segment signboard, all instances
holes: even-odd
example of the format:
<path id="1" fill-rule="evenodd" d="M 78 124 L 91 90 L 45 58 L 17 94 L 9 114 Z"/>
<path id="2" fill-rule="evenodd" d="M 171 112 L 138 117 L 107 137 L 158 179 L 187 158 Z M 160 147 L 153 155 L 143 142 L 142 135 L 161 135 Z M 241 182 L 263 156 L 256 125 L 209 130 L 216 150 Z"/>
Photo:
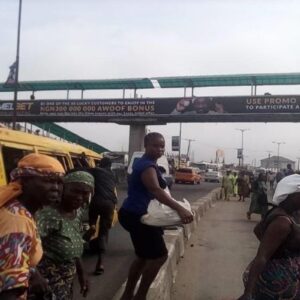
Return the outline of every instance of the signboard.
<path id="1" fill-rule="evenodd" d="M 179 98 L 153 98 L 131 99 L 104 99 L 70 100 L 31 100 L 29 101 L 19 100 L 17 106 L 17 112 L 18 120 L 49 121 L 63 121 L 74 122 L 78 121 L 93 122 L 101 122 L 122 121 L 131 123 L 132 121 L 155 122 L 219 122 L 280 121 L 300 121 L 300 96 L 269 96 L 263 96 L 249 97 L 245 96 L 241 97 L 201 97 Z M 11 120 L 13 113 L 13 101 L 0 101 L 0 121 Z"/>
<path id="2" fill-rule="evenodd" d="M 237 149 L 237 157 L 238 159 L 242 159 L 243 157 L 243 149 Z"/>
<path id="3" fill-rule="evenodd" d="M 172 136 L 172 151 L 179 151 L 180 145 L 180 137 L 178 136 Z"/>

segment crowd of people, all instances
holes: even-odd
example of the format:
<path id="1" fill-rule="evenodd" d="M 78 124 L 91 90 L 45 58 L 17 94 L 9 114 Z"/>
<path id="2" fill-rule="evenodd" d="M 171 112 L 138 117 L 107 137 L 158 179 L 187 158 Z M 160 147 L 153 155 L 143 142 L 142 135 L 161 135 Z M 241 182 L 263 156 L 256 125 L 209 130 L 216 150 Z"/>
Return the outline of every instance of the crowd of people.
<path id="1" fill-rule="evenodd" d="M 117 199 L 113 174 L 109 169 L 111 164 L 107 159 L 103 159 L 99 167 L 93 168 L 74 169 L 66 174 L 64 169 L 60 162 L 54 158 L 41 154 L 30 154 L 19 160 L 17 168 L 10 173 L 11 180 L 8 185 L 0 187 L 0 299 L 7 300 L 15 299 L 48 300 L 58 299 L 63 300 L 73 299 L 73 282 L 77 273 L 82 295 L 86 296 L 89 291 L 89 285 L 81 259 L 84 248 L 83 232 L 82 228 L 84 212 L 89 210 L 90 220 L 90 228 L 86 235 L 91 236 L 96 230 L 96 222 L 98 215 L 101 216 L 101 228 L 96 239 L 96 248 L 98 252 L 98 259 L 95 269 L 95 275 L 104 273 L 103 257 L 108 239 L 108 232 L 111 226 Z"/>
<path id="2" fill-rule="evenodd" d="M 107 158 L 103 158 L 97 167 L 82 166 L 66 173 L 60 162 L 49 156 L 35 153 L 27 155 L 20 160 L 16 169 L 11 172 L 11 179 L 8 185 L 0 187 L 0 300 L 38 299 L 51 300 L 73 300 L 73 278 L 78 277 L 81 294 L 86 297 L 90 288 L 81 259 L 83 254 L 85 241 L 98 252 L 94 275 L 101 275 L 104 271 L 104 257 L 110 229 L 116 215 L 117 194 L 114 176 L 111 170 L 111 161 Z M 120 224 L 129 232 L 135 250 L 136 258 L 130 268 L 126 287 L 121 299 L 145 300 L 151 284 L 167 258 L 168 252 L 163 237 L 163 228 L 143 224 L 140 220 L 142 215 L 146 213 L 150 201 L 154 198 L 175 210 L 184 224 L 192 222 L 193 214 L 181 206 L 165 191 L 166 183 L 155 161 L 164 154 L 165 142 L 163 136 L 158 133 L 149 133 L 144 139 L 145 155 L 134 165 L 128 188 L 128 195 L 119 211 Z M 89 229 L 83 234 L 83 214 L 88 210 L 89 220 Z M 135 295 L 135 288 L 139 279 L 142 279 Z M 96 239 L 91 239 L 96 233 Z M 96 226 L 100 222 L 100 229 Z"/>
<path id="3" fill-rule="evenodd" d="M 260 243 L 255 257 L 251 262 L 244 273 L 243 277 L 245 288 L 242 296 L 237 300 L 244 300 L 261 299 L 266 300 L 289 299 L 295 300 L 300 299 L 300 233 L 299 229 L 300 191 L 300 175 L 296 174 L 287 174 L 278 181 L 272 200 L 268 202 L 261 220 L 253 230 Z M 266 181 L 265 176 L 260 176 L 259 183 Z M 271 206 L 270 210 L 267 206 Z"/>
<path id="4" fill-rule="evenodd" d="M 257 214 L 261 215 L 261 221 L 254 227 L 254 233 L 259 241 L 259 246 L 256 255 L 244 272 L 243 279 L 245 288 L 243 293 L 237 300 L 272 300 L 287 299 L 296 300 L 300 299 L 300 237 L 299 224 L 300 220 L 299 216 L 300 206 L 300 175 L 295 173 L 289 163 L 285 170 L 281 170 L 276 173 L 272 172 L 260 172 L 256 178 L 250 173 L 241 170 L 237 176 L 237 172 L 227 171 L 222 183 L 223 194 L 225 201 L 230 201 L 233 197 L 238 195 L 238 201 L 245 201 L 246 196 L 250 198 L 250 206 L 246 218 L 251 219 L 251 214 Z"/>
<path id="5" fill-rule="evenodd" d="M 95 264 L 94 275 L 101 275 L 104 271 L 104 258 L 110 229 L 116 214 L 117 197 L 115 180 L 111 168 L 111 161 L 104 157 L 96 168 L 84 167 L 66 172 L 59 161 L 49 156 L 35 153 L 23 157 L 10 175 L 11 179 L 8 185 L 0 187 L 0 299 L 7 300 L 27 299 L 32 300 L 45 299 L 73 300 L 73 282 L 77 275 L 80 286 L 80 292 L 84 297 L 88 294 L 90 287 L 81 259 L 84 249 L 84 238 L 97 251 L 98 258 Z M 262 218 L 254 230 L 260 244 L 257 254 L 244 273 L 245 292 L 238 300 L 251 300 L 300 299 L 300 234 L 299 230 L 300 192 L 300 176 L 288 165 L 286 171 L 275 174 L 271 172 L 261 173 L 256 177 L 246 171 L 235 172 L 227 171 L 222 180 L 222 195 L 225 201 L 234 200 L 244 202 L 246 198 L 250 197 L 250 206 L 246 217 L 250 220 L 252 214 L 260 214 Z M 168 256 L 168 251 L 163 238 L 163 228 L 143 224 L 140 217 L 147 212 L 148 204 L 153 198 L 177 211 L 183 225 L 193 221 L 193 214 L 178 203 L 166 190 L 166 183 L 156 162 L 164 154 L 165 142 L 161 134 L 153 132 L 146 135 L 144 141 L 145 153 L 133 166 L 133 170 L 128 183 L 128 195 L 118 212 L 118 216 L 121 226 L 130 234 L 136 257 L 129 269 L 128 279 L 121 300 L 145 300 L 150 287 Z M 88 211 L 89 219 L 89 228 L 83 235 L 82 226 L 84 211 Z M 272 202 L 267 200 L 271 190 L 274 194 Z M 100 222 L 100 230 L 96 229 Z M 96 239 L 91 239 L 96 233 Z"/>
<path id="6" fill-rule="evenodd" d="M 250 204 L 249 209 L 247 213 L 247 217 L 250 221 L 252 214 L 257 214 L 264 216 L 267 211 L 269 207 L 268 202 L 268 193 L 272 195 L 278 183 L 285 177 L 291 175 L 295 173 L 290 164 L 287 165 L 286 169 L 280 170 L 276 173 L 271 171 L 260 171 L 256 177 L 252 172 L 246 170 L 236 171 L 227 170 L 223 177 L 222 182 L 221 198 L 224 198 L 224 200 L 229 201 L 238 197 L 237 201 L 245 202 L 245 198 L 250 198 Z"/>

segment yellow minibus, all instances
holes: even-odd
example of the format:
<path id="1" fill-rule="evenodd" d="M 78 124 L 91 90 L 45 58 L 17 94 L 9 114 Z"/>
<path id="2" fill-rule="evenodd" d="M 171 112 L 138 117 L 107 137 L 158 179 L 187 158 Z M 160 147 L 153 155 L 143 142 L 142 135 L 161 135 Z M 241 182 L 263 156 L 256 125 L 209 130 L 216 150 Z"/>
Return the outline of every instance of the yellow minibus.
<path id="1" fill-rule="evenodd" d="M 0 131 L 0 185 L 8 184 L 10 172 L 16 167 L 19 160 L 24 156 L 30 153 L 39 153 L 48 155 L 54 157 L 59 160 L 67 171 L 74 168 L 87 167 L 94 167 L 97 161 L 101 160 L 102 155 L 88 149 L 79 145 L 61 141 L 52 138 L 41 136 L 35 134 L 12 130 L 1 126 Z"/>

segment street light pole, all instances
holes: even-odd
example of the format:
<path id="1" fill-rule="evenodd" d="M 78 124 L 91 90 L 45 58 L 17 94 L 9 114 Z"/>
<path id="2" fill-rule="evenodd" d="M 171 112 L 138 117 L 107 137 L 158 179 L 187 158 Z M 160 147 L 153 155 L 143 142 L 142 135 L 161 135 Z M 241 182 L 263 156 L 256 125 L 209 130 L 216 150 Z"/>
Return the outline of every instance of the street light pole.
<path id="1" fill-rule="evenodd" d="M 239 159 L 239 165 L 242 166 L 244 165 L 244 133 L 245 131 L 249 131 L 251 129 L 235 129 L 240 131 L 242 135 L 241 134 L 242 140 L 241 148 L 242 152 L 241 159 Z"/>
<path id="2" fill-rule="evenodd" d="M 273 144 L 277 144 L 277 171 L 278 171 L 280 170 L 279 165 L 279 156 L 280 146 L 281 144 L 285 144 L 285 142 L 282 142 L 272 141 Z"/>
<path id="3" fill-rule="evenodd" d="M 270 159 L 272 151 L 267 151 L 268 155 L 268 159 L 267 168 L 268 170 L 270 167 Z"/>
<path id="4" fill-rule="evenodd" d="M 17 41 L 16 60 L 16 69 L 15 80 L 14 85 L 15 83 L 14 92 L 13 112 L 13 129 L 16 129 L 17 113 L 17 108 L 18 90 L 18 86 L 19 66 L 19 57 L 20 41 L 21 21 L 22 4 L 22 0 L 19 0 L 19 5 L 18 24 Z"/>
<path id="5" fill-rule="evenodd" d="M 297 157 L 298 162 L 297 169 L 299 172 L 299 167 L 300 157 Z"/>

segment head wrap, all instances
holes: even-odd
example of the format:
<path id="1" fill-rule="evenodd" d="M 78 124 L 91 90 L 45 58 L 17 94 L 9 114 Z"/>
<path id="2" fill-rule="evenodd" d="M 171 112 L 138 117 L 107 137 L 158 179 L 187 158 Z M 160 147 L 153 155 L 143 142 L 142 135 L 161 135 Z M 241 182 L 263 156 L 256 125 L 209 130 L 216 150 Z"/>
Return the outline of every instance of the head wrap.
<path id="1" fill-rule="evenodd" d="M 287 176 L 282 179 L 277 185 L 272 201 L 273 204 L 278 205 L 284 201 L 285 201 L 287 197 L 291 194 L 300 192 L 300 175 L 296 174 L 288 176 Z"/>
<path id="2" fill-rule="evenodd" d="M 93 189 L 94 187 L 94 177 L 89 173 L 85 171 L 75 171 L 68 174 L 64 177 L 64 183 L 83 183 L 89 186 Z"/>
<path id="3" fill-rule="evenodd" d="M 52 157 L 41 154 L 33 153 L 26 156 L 19 161 L 18 167 L 11 172 L 10 176 L 12 181 L 14 181 L 21 177 L 36 176 L 59 176 L 59 177 L 63 176 L 65 172 L 63 167 L 60 162 L 56 159 Z"/>
<path id="4" fill-rule="evenodd" d="M 0 186 L 0 208 L 9 201 L 16 198 L 22 194 L 22 187 L 20 182 L 18 179 L 25 176 L 50 176 L 48 177 L 57 176 L 62 176 L 65 172 L 63 167 L 58 160 L 49 156 L 41 154 L 34 153 L 28 155 L 24 157 L 20 160 L 16 169 L 12 171 L 11 176 L 12 182 L 5 186 Z"/>

